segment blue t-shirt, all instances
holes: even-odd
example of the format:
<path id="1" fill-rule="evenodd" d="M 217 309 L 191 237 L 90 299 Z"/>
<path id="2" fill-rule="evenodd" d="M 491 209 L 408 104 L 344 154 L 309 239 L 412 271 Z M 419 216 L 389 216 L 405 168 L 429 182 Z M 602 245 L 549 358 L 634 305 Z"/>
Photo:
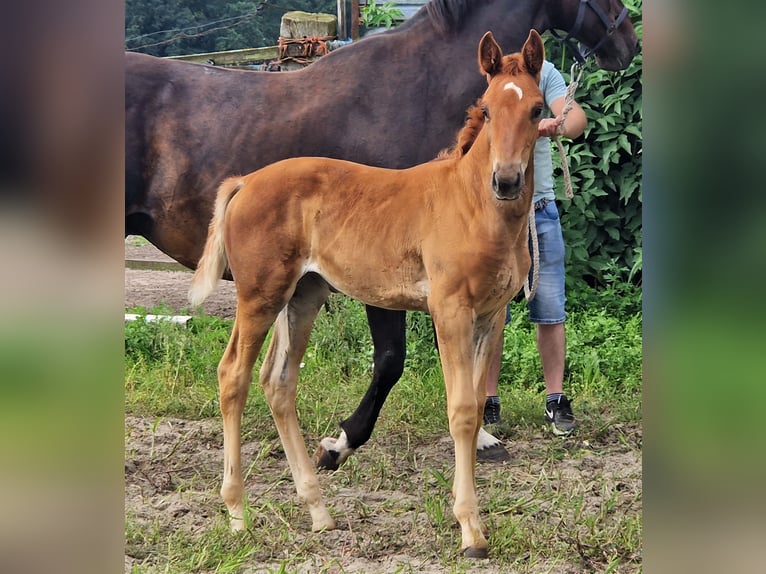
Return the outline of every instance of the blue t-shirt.
<path id="1" fill-rule="evenodd" d="M 543 198 L 554 199 L 554 186 L 553 169 L 550 137 L 541 137 L 536 141 L 534 160 L 534 192 L 533 201 L 535 202 Z M 542 92 L 546 106 L 545 116 L 550 118 L 550 104 L 557 99 L 566 95 L 566 84 L 562 75 L 551 62 L 546 60 L 543 64 L 539 86 Z"/>

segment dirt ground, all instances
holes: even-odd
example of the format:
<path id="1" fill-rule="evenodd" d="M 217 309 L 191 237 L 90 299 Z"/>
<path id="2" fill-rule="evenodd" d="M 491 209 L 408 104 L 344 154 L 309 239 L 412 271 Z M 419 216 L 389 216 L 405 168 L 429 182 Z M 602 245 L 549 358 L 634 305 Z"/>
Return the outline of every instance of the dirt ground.
<path id="1" fill-rule="evenodd" d="M 378 433 L 339 471 L 318 475 L 325 499 L 339 526 L 335 531 L 311 534 L 309 514 L 297 500 L 284 454 L 277 440 L 246 440 L 241 451 L 247 472 L 245 488 L 259 523 L 250 535 L 258 549 L 248 560 L 247 574 L 279 571 L 279 558 L 291 558 L 296 553 L 313 556 L 299 564 L 292 563 L 287 571 L 305 574 L 320 572 L 359 574 L 402 572 L 433 574 L 449 571 L 440 560 L 441 551 L 433 549 L 433 543 L 457 549 L 460 530 L 453 524 L 451 540 L 439 539 L 443 534 L 425 510 L 426 501 L 437 491 L 444 514 L 453 523 L 443 487 L 437 486 L 428 468 L 448 472 L 454 455 L 450 436 L 446 435 L 429 444 L 402 444 Z M 159 534 L 159 540 L 153 544 L 126 542 L 125 572 L 142 565 L 162 571 L 163 538 L 182 533 L 193 538 L 212 528 L 225 528 L 224 507 L 219 495 L 222 466 L 222 429 L 218 420 L 191 421 L 166 417 L 159 421 L 136 417 L 126 417 L 125 508 L 131 521 Z M 505 463 L 484 463 L 476 468 L 481 505 L 491 488 L 511 491 L 506 494 L 519 501 L 539 500 L 540 479 L 580 500 L 583 515 L 597 515 L 608 497 L 613 500 L 615 515 L 641 515 L 641 454 L 635 445 L 622 445 L 615 439 L 588 454 L 550 462 L 539 449 L 550 437 L 539 436 L 510 442 L 512 460 Z M 486 574 L 540 573 L 573 574 L 604 571 L 606 564 L 599 549 L 585 544 L 578 550 L 581 538 L 570 522 L 555 536 L 571 538 L 565 559 L 537 560 L 515 570 L 492 559 L 479 560 L 465 571 Z M 363 483 L 358 482 L 359 467 L 392 468 L 395 476 L 367 476 Z M 640 572 L 640 557 L 634 557 L 614 570 L 623 574 Z M 492 530 L 493 521 L 510 519 L 506 510 L 484 519 Z M 284 534 L 283 515 L 290 516 L 289 534 Z M 620 429 L 633 440 L 640 429 Z M 337 565 L 326 569 L 328 559 L 337 559 Z M 311 451 L 316 444 L 307 436 L 307 445 Z M 541 513 L 531 505 L 529 510 L 510 511 Z"/>
<path id="2" fill-rule="evenodd" d="M 142 307 L 148 310 L 160 305 L 165 306 L 179 314 L 184 314 L 189 308 L 187 293 L 192 277 L 191 271 L 162 271 L 125 268 L 125 308 Z M 201 307 L 207 314 L 233 319 L 236 307 L 236 297 L 233 282 L 222 281 Z M 130 236 L 125 241 L 125 260 L 166 262 L 176 264 L 172 259 L 144 240 Z"/>
<path id="3" fill-rule="evenodd" d="M 357 486 L 347 465 L 335 474 L 322 473 L 320 481 L 330 507 L 340 526 L 335 531 L 312 535 L 306 512 L 298 505 L 284 455 L 278 441 L 246 441 L 243 445 L 243 461 L 257 461 L 258 468 L 245 481 L 250 502 L 266 495 L 295 505 L 299 523 L 292 543 L 295 547 L 315 544 L 317 559 L 298 566 L 298 572 L 318 572 L 328 554 L 338 558 L 343 566 L 329 571 L 355 573 L 410 571 L 433 573 L 446 571 L 437 554 L 429 547 L 436 532 L 422 508 L 429 486 L 423 483 L 429 468 L 449 468 L 453 455 L 451 440 L 446 432 L 443 438 L 430 444 L 397 444 L 389 437 L 376 435 L 356 456 L 361 466 L 386 461 L 401 474 L 392 479 Z M 125 511 L 133 523 L 145 525 L 167 535 L 180 530 L 193 537 L 217 524 L 224 524 L 223 505 L 219 495 L 222 466 L 222 433 L 220 420 L 153 419 L 129 416 L 125 422 Z M 539 454 L 550 437 L 537 436 L 512 441 L 512 461 L 502 464 L 481 464 L 477 471 L 479 489 L 505 484 L 512 472 L 514 497 L 522 497 L 538 488 L 541 478 L 554 472 L 556 487 L 582 494 L 584 510 L 600 508 L 608 493 L 625 515 L 641 515 L 641 428 L 636 427 L 611 429 L 596 440 L 583 441 L 553 467 L 549 456 Z M 125 269 L 125 308 L 165 306 L 180 314 L 187 310 L 186 295 L 192 275 L 187 272 Z M 162 547 L 133 542 L 126 534 L 125 572 L 151 564 L 152 571 L 161 571 L 163 566 L 155 561 Z M 233 318 L 235 303 L 234 285 L 223 281 L 204 306 L 206 313 Z M 590 568 L 574 548 L 570 561 L 530 564 L 521 571 L 571 573 L 600 570 L 602 563 Z M 126 239 L 125 260 L 172 261 L 150 245 L 134 238 Z M 279 570 L 279 559 L 272 554 L 255 557 L 247 573 Z M 509 572 L 491 560 L 481 560 L 470 571 L 489 573 Z M 640 558 L 636 556 L 616 572 L 640 572 Z M 310 453 L 315 446 L 314 439 L 306 438 Z M 261 528 L 268 542 L 268 521 Z M 414 544 L 415 532 L 421 540 L 419 546 Z"/>

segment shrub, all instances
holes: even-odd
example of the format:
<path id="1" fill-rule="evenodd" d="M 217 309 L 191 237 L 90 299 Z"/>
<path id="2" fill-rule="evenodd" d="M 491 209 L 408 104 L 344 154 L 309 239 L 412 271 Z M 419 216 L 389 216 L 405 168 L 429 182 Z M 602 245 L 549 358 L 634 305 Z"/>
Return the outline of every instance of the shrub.
<path id="1" fill-rule="evenodd" d="M 641 223 L 642 201 L 641 169 L 642 164 L 642 58 L 639 53 L 625 71 L 609 72 L 595 68 L 594 63 L 589 63 L 575 96 L 588 118 L 588 126 L 582 138 L 566 145 L 574 195 L 572 200 L 561 199 L 560 204 L 566 251 L 567 280 L 570 292 L 576 292 L 588 287 L 610 285 L 616 282 L 630 282 L 639 286 L 642 272 L 642 228 Z M 568 82 L 572 59 L 565 47 L 556 42 L 547 42 L 548 59 L 557 64 Z M 642 33 L 641 18 L 642 0 L 624 0 L 639 37 Z M 558 153 L 554 150 L 554 166 L 558 189 L 563 197 L 564 182 Z"/>

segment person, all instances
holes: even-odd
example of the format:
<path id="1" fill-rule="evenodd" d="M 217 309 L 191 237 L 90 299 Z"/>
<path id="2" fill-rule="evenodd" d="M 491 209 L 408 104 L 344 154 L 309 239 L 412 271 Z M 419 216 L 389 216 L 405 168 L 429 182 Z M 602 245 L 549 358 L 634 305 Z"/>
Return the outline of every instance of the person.
<path id="1" fill-rule="evenodd" d="M 562 75 L 551 62 L 545 60 L 541 73 L 540 87 L 548 110 L 545 118 L 540 121 L 534 156 L 534 196 L 535 222 L 539 248 L 539 277 L 535 296 L 528 303 L 529 319 L 536 324 L 536 341 L 546 387 L 545 419 L 557 436 L 569 436 L 575 428 L 576 424 L 570 401 L 563 392 L 566 340 L 564 323 L 566 316 L 565 307 L 564 244 L 557 206 L 555 201 L 552 157 L 550 136 L 561 135 L 573 139 L 579 137 L 585 130 L 587 119 L 581 107 L 575 101 L 564 120 L 562 114 L 565 105 L 566 85 Z M 486 383 L 486 400 L 484 410 L 484 425 L 489 428 L 501 422 L 500 400 L 497 394 L 498 381 L 502 358 L 502 343 L 493 357 Z"/>

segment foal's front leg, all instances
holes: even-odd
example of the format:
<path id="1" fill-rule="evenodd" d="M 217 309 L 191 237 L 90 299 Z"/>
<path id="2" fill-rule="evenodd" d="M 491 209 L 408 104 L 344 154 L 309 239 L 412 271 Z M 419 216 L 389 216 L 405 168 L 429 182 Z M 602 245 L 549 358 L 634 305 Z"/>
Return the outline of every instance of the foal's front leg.
<path id="1" fill-rule="evenodd" d="M 474 360 L 475 356 L 473 314 L 471 307 L 431 309 L 439 341 L 439 349 L 446 389 L 450 433 L 454 441 L 455 455 L 455 475 L 453 485 L 454 504 L 453 510 L 462 530 L 461 550 L 469 557 L 483 558 L 488 555 L 488 546 L 483 526 L 479 514 L 475 483 L 476 442 L 481 422 L 481 415 L 484 387 L 475 388 Z"/>

